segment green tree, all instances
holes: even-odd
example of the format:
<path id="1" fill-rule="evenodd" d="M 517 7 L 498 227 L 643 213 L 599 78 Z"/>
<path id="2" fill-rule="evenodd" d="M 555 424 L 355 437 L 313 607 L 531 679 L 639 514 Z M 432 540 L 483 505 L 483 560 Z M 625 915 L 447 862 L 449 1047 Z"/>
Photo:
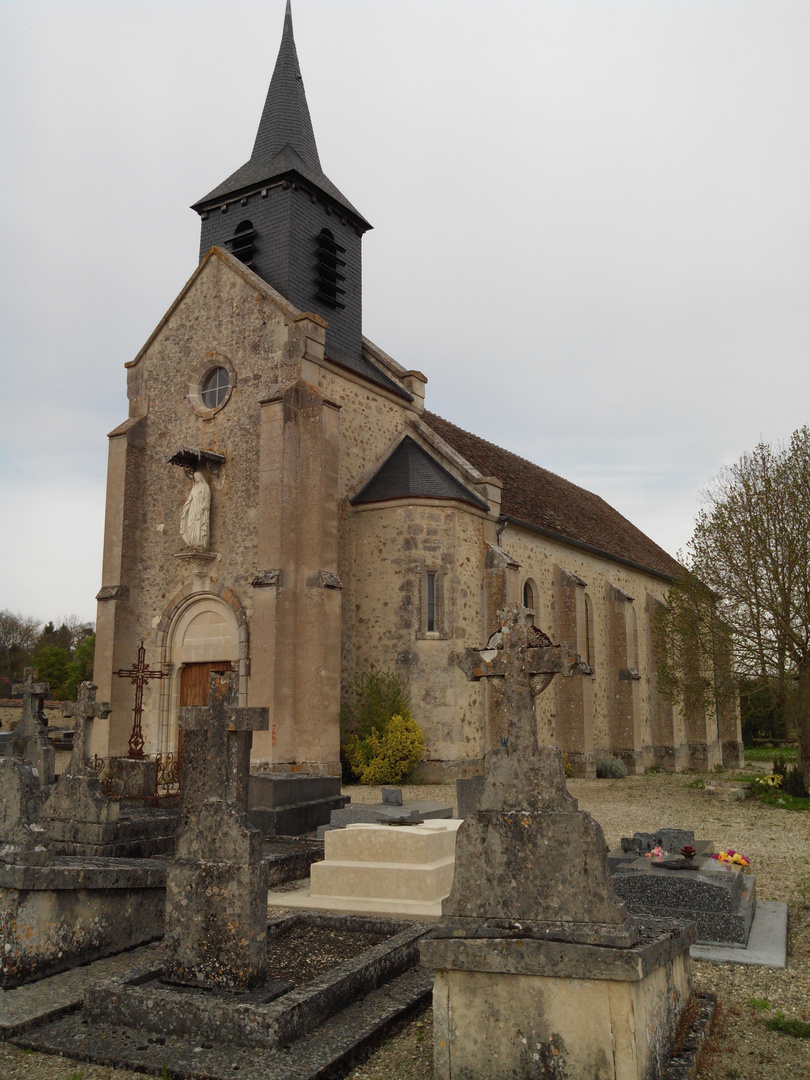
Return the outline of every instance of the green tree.
<path id="1" fill-rule="evenodd" d="M 62 687 L 65 698 L 72 700 L 76 699 L 79 685 L 83 682 L 92 680 L 93 672 L 95 641 L 95 635 L 91 634 L 80 642 L 75 648 L 67 670 L 67 675 Z"/>
<path id="2" fill-rule="evenodd" d="M 774 696 L 774 702 L 798 731 L 800 764 L 806 784 L 810 782 L 810 429 L 806 426 L 793 433 L 787 446 L 760 445 L 722 472 L 710 483 L 705 494 L 705 505 L 696 522 L 685 560 L 691 578 L 713 594 L 716 623 L 730 629 L 735 669 L 740 676 L 759 680 Z"/>
<path id="3" fill-rule="evenodd" d="M 33 665 L 37 670 L 39 680 L 50 685 L 51 695 L 55 700 L 62 700 L 65 696 L 63 686 L 67 678 L 70 661 L 70 654 L 67 648 L 57 645 L 43 645 L 36 653 L 33 658 Z"/>

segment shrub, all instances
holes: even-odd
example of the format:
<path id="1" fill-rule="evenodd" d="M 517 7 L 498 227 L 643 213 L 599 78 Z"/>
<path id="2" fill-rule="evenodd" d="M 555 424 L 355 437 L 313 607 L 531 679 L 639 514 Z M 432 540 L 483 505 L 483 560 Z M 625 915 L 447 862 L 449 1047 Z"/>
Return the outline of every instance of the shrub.
<path id="1" fill-rule="evenodd" d="M 350 782 L 367 768 L 373 755 L 371 747 L 366 744 L 373 731 L 378 740 L 383 738 L 389 723 L 394 715 L 411 719 L 407 688 L 400 676 L 392 672 L 381 671 L 372 665 L 369 669 L 358 673 L 349 684 L 345 701 L 340 711 L 343 776 L 345 782 Z"/>
<path id="2" fill-rule="evenodd" d="M 619 779 L 624 778 L 628 775 L 628 771 L 627 767 L 621 759 L 611 755 L 597 757 L 596 768 L 596 774 L 597 778 L 614 778 Z"/>
<path id="3" fill-rule="evenodd" d="M 381 736 L 374 727 L 365 739 L 359 739 L 357 735 L 351 735 L 345 746 L 345 754 L 352 770 L 362 784 L 398 784 L 410 773 L 419 761 L 425 747 L 424 736 L 419 726 L 409 713 L 405 715 L 395 715 L 390 718 Z"/>
<path id="4" fill-rule="evenodd" d="M 381 671 L 372 665 L 369 669 L 358 673 L 349 685 L 347 699 L 340 711 L 341 730 L 344 741 L 353 734 L 362 740 L 367 738 L 373 727 L 382 732 L 393 715 L 410 715 L 407 687 L 399 675 L 393 672 Z"/>

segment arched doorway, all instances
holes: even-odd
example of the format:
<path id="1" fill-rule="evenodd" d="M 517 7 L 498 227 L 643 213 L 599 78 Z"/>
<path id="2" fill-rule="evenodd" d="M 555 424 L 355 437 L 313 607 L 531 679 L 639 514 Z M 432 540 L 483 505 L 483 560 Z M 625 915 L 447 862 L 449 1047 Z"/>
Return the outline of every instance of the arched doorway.
<path id="1" fill-rule="evenodd" d="M 166 636 L 164 654 L 173 674 L 163 689 L 159 725 L 159 745 L 162 753 L 179 749 L 178 710 L 180 706 L 207 704 L 209 679 L 212 671 L 233 670 L 243 674 L 240 663 L 240 625 L 233 607 L 215 595 L 204 594 L 191 598 L 174 613 Z M 240 700 L 244 697 L 243 679 L 240 677 Z"/>

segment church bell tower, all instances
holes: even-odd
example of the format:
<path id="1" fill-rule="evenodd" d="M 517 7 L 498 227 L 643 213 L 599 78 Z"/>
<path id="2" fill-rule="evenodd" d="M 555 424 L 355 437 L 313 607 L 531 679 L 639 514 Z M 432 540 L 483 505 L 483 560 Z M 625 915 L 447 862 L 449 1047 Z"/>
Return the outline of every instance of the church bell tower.
<path id="1" fill-rule="evenodd" d="M 287 3 L 281 44 L 250 159 L 192 207 L 201 215 L 201 258 L 214 244 L 231 252 L 299 309 L 317 313 L 327 321 L 326 354 L 329 359 L 369 377 L 368 364 L 362 357 L 362 294 L 361 249 L 363 233 L 372 227 L 322 172 L 298 60 L 293 31 L 290 0 Z"/>

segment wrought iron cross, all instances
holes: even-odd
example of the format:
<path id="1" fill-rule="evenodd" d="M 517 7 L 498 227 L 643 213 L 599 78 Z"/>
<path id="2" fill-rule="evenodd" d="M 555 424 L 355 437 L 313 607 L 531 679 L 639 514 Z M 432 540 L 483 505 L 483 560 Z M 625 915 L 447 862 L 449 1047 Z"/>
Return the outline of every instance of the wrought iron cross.
<path id="1" fill-rule="evenodd" d="M 142 639 L 138 651 L 136 664 L 129 670 L 121 669 L 114 673 L 119 677 L 129 678 L 135 687 L 135 701 L 133 713 L 133 727 L 129 742 L 129 751 L 127 757 L 131 759 L 142 759 L 146 756 L 143 752 L 144 742 L 142 729 L 143 693 L 144 686 L 153 679 L 161 679 L 167 677 L 169 673 L 161 670 L 151 670 L 147 667 L 145 659 L 145 647 Z"/>
<path id="2" fill-rule="evenodd" d="M 75 719 L 72 755 L 63 775 L 81 775 L 85 773 L 87 760 L 89 755 L 94 718 L 107 718 L 111 712 L 109 702 L 95 702 L 97 687 L 89 682 L 82 682 L 79 688 L 76 702 L 64 703 L 62 707 L 63 716 Z"/>

